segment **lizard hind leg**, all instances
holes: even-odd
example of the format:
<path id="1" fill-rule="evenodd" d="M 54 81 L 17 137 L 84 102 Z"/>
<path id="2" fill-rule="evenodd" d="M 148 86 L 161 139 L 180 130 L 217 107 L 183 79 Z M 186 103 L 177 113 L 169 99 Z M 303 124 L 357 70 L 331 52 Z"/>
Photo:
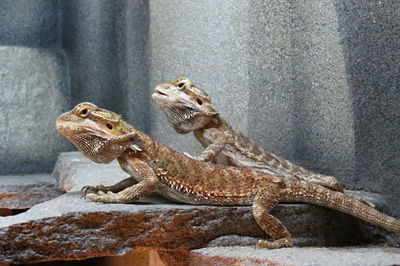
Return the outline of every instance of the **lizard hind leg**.
<path id="1" fill-rule="evenodd" d="M 293 241 L 290 233 L 280 220 L 268 213 L 278 204 L 278 197 L 274 193 L 264 190 L 259 191 L 254 199 L 252 207 L 254 217 L 259 226 L 268 234 L 273 238 L 273 241 L 262 240 L 258 240 L 257 246 L 272 249 L 285 247 L 289 247 L 293 246 Z"/>

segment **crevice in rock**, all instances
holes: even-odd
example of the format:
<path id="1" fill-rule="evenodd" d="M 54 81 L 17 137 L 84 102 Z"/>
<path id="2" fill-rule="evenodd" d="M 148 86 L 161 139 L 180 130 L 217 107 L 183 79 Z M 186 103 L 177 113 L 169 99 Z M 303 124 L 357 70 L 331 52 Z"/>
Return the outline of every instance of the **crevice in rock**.
<path id="1" fill-rule="evenodd" d="M 24 212 L 28 211 L 31 208 L 21 209 L 12 209 L 0 208 L 0 216 L 10 216 L 17 215 Z"/>

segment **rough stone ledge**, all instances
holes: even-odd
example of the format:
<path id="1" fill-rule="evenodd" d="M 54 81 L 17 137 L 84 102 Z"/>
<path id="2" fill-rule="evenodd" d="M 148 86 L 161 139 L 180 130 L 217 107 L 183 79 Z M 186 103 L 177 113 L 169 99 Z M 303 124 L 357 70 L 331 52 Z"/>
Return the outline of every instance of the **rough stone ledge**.
<path id="1" fill-rule="evenodd" d="M 219 262 L 219 265 L 231 265 L 234 263 L 239 263 L 233 265 L 328 265 L 334 266 L 339 265 L 398 265 L 400 262 L 400 248 L 371 246 L 359 247 L 324 248 L 316 247 L 297 247 L 272 250 L 263 250 L 253 247 L 243 247 L 236 246 L 232 247 L 216 247 L 193 250 L 192 254 L 202 255 L 194 258 L 195 261 L 211 261 Z"/>
<path id="2" fill-rule="evenodd" d="M 221 236 L 229 244 L 230 235 L 250 236 L 258 238 L 265 236 L 252 217 L 250 207 L 221 207 L 174 204 L 158 198 L 150 198 L 135 204 L 104 204 L 87 201 L 81 198 L 79 192 L 69 192 L 55 199 L 34 206 L 28 211 L 14 216 L 0 217 L 0 262 L 17 263 L 37 262 L 61 259 L 65 260 L 126 254 L 132 251 L 135 247 L 146 246 L 169 248 L 178 248 L 183 247 L 191 249 L 204 247 L 211 241 Z M 307 245 L 332 246 L 346 244 L 380 242 L 385 241 L 385 236 L 377 229 L 359 222 L 351 217 L 318 207 L 300 204 L 280 205 L 274 212 L 290 230 L 295 239 L 296 245 L 302 246 Z M 234 244 L 243 244 L 237 236 L 231 236 Z M 250 242 L 245 238 L 244 244 L 255 244 Z"/>
<path id="3" fill-rule="evenodd" d="M 37 174 L 33 175 L 18 175 L 0 176 L 0 211 L 6 214 L 6 210 L 23 210 L 31 208 L 33 205 L 50 200 L 51 199 L 60 196 L 63 192 L 58 189 L 55 178 L 48 174 Z"/>

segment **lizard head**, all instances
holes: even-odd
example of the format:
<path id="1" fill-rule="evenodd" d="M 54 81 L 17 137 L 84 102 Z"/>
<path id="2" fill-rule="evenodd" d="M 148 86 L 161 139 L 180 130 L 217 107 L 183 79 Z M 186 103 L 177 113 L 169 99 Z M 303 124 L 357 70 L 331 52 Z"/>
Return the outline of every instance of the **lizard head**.
<path id="1" fill-rule="evenodd" d="M 219 112 L 211 105 L 211 99 L 205 91 L 195 86 L 192 81 L 187 78 L 179 78 L 169 83 L 160 84 L 156 87 L 152 95 L 152 99 L 157 103 L 167 116 L 174 129 L 179 133 L 188 133 L 194 130 L 201 128 L 207 124 Z"/>
<path id="2" fill-rule="evenodd" d="M 108 163 L 117 158 L 128 149 L 130 149 L 136 152 L 141 150 L 135 142 L 135 130 L 124 121 L 122 120 L 121 116 L 113 112 L 99 108 L 93 104 L 85 102 L 79 104 L 70 111 L 63 114 L 56 120 L 56 129 L 70 141 L 88 158 L 98 163 Z"/>

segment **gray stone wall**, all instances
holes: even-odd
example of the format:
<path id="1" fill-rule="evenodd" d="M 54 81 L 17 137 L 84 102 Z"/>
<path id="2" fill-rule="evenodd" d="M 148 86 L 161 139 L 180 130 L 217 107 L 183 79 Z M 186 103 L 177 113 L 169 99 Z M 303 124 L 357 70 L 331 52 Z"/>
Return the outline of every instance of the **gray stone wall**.
<path id="1" fill-rule="evenodd" d="M 317 171 L 337 176 L 343 183 L 382 193 L 398 207 L 400 200 L 398 193 L 400 169 L 399 107 L 400 55 L 400 2 L 393 0 L 382 1 L 368 0 L 269 1 L 253 0 L 240 1 L 140 0 L 92 0 L 50 1 L 6 0 L 0 2 L 0 122 L 0 149 L 0 173 L 50 172 L 59 151 L 73 149 L 53 128 L 55 116 L 82 101 L 90 101 L 123 114 L 126 119 L 158 140 L 180 151 L 197 153 L 202 149 L 191 135 L 177 135 L 168 125 L 164 116 L 150 100 L 151 90 L 156 84 L 186 75 L 210 93 L 216 106 L 233 127 L 246 133 L 267 149 Z"/>
<path id="2" fill-rule="evenodd" d="M 17 0 L 5 0 L 0 2 L 0 174 L 43 172 L 50 172 L 59 153 L 71 146 L 54 130 L 54 122 L 58 115 L 70 107 L 70 97 L 69 78 L 66 53 L 61 49 L 61 9 L 58 1 L 44 0 L 33 1 Z"/>

